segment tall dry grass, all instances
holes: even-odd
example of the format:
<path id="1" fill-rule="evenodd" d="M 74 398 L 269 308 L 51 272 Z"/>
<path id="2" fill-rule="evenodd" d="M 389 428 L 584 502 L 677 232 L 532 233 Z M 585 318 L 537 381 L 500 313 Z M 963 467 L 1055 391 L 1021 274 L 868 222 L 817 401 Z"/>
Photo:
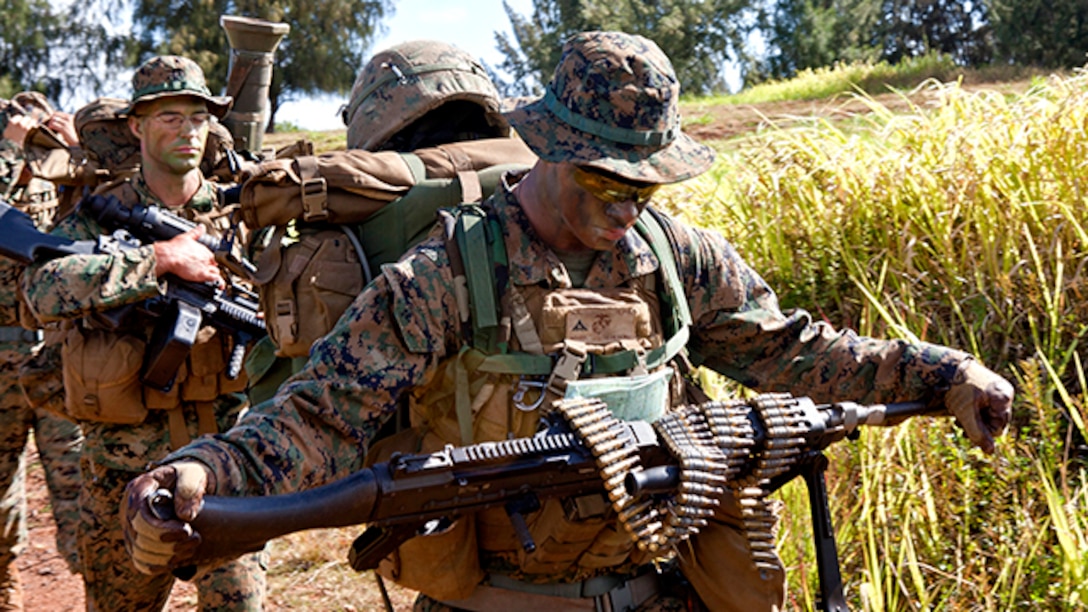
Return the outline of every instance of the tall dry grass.
<path id="1" fill-rule="evenodd" d="M 939 94 L 937 105 L 898 115 L 869 100 L 871 112 L 842 127 L 826 123 L 766 132 L 731 144 L 710 173 L 671 192 L 671 207 L 693 223 L 720 229 L 779 292 L 784 307 L 803 306 L 836 325 L 853 327 L 866 335 L 913 338 L 964 348 L 1017 383 L 1014 424 L 993 458 L 972 449 L 948 419 L 917 421 L 901 427 L 865 433 L 857 443 L 832 448 L 828 480 L 848 598 L 858 610 L 1088 610 L 1088 487 L 1085 480 L 1086 404 L 1081 342 L 1088 327 L 1085 269 L 1088 240 L 1085 192 L 1088 187 L 1088 75 L 1053 78 L 1014 98 L 994 92 L 967 93 L 954 85 L 926 83 Z M 813 606 L 816 573 L 809 538 L 807 497 L 796 482 L 781 493 L 789 508 L 780 541 L 790 572 L 790 600 L 802 610 Z"/>

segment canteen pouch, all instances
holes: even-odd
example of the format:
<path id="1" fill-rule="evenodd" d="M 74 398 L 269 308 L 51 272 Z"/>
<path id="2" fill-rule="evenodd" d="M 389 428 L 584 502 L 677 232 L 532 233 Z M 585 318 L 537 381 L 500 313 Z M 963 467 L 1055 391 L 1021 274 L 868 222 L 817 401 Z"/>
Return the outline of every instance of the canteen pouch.
<path id="1" fill-rule="evenodd" d="M 65 336 L 62 348 L 63 377 L 66 394 L 65 403 L 66 411 L 73 419 L 118 424 L 134 424 L 143 422 L 147 415 L 140 376 L 146 345 L 142 340 L 130 335 L 98 330 L 86 330 L 73 326 Z"/>

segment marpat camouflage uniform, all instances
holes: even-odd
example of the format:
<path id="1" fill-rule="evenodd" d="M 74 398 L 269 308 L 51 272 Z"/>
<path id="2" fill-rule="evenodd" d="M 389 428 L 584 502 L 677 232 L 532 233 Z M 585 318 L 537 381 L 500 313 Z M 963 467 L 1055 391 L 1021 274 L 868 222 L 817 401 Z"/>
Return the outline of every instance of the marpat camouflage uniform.
<path id="1" fill-rule="evenodd" d="M 19 314 L 18 276 L 23 268 L 8 259 L 0 262 L 0 399 L 0 567 L 8 565 L 24 548 L 28 538 L 25 476 L 26 466 L 26 443 L 32 430 L 46 477 L 53 517 L 56 524 L 55 544 L 71 573 L 80 573 L 76 534 L 79 513 L 77 500 L 80 487 L 78 463 L 82 435 L 77 424 L 45 409 L 45 401 L 30 401 L 19 381 L 20 368 L 43 352 L 42 333 L 22 327 Z M 0 193 L 19 195 L 26 192 L 16 185 L 23 167 L 20 146 L 0 137 Z M 25 202 L 14 199 L 11 204 L 30 213 L 39 228 L 45 228 L 51 219 L 56 202 Z M 60 379 L 59 371 L 53 370 L 45 378 L 55 383 Z"/>
<path id="2" fill-rule="evenodd" d="M 170 412 L 182 420 L 187 438 L 196 438 L 212 426 L 223 432 L 233 425 L 245 404 L 241 393 L 222 393 L 210 401 L 177 401 L 173 410 L 150 409 L 142 422 L 128 425 L 82 420 L 85 441 L 80 462 L 83 484 L 80 496 L 81 518 L 79 540 L 88 610 L 159 610 L 166 604 L 174 579 L 171 575 L 150 576 L 137 571 L 125 550 L 119 512 L 125 485 L 152 462 L 162 458 L 171 450 L 171 437 L 182 434 L 169 428 Z M 105 311 L 160 295 L 161 287 L 155 275 L 155 258 L 151 244 L 119 255 L 94 255 L 62 258 L 29 266 L 23 278 L 23 288 L 35 316 L 45 323 L 66 321 L 67 329 L 73 329 L 73 321 L 92 311 Z M 219 568 L 195 580 L 201 610 L 261 610 L 265 593 L 266 553 L 261 551 Z M 229 100 L 209 95 L 200 68 L 190 60 L 172 56 L 151 59 L 134 75 L 134 103 L 179 94 L 177 89 L 207 98 L 209 111 L 221 117 L 229 106 Z M 203 223 L 213 235 L 220 231 L 217 190 L 211 182 L 203 182 L 193 197 L 181 208 L 170 209 L 176 214 Z M 142 175 L 138 174 L 102 187 L 95 193 L 118 197 L 125 205 L 164 206 L 143 181 Z M 78 209 L 55 226 L 53 234 L 79 240 L 92 239 L 106 232 L 90 216 Z M 207 373 L 198 376 L 194 369 L 195 357 L 190 356 L 182 369 L 192 373 L 184 380 L 180 372 L 173 391 L 182 394 L 188 382 L 209 378 Z M 201 405 L 210 405 L 214 411 L 214 425 L 199 414 Z M 213 385 L 223 372 L 211 372 Z M 145 397 L 152 390 L 144 386 Z"/>

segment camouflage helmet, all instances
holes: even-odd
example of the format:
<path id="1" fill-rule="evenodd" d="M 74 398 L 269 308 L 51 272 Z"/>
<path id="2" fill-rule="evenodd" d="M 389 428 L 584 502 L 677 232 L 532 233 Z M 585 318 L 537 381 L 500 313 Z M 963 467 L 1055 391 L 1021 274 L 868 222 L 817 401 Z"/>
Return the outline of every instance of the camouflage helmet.
<path id="1" fill-rule="evenodd" d="M 123 114 L 128 105 L 127 101 L 115 98 L 98 98 L 75 112 L 73 120 L 82 148 L 88 157 L 102 168 L 114 173 L 118 171 L 135 167 L 140 162 L 140 144 L 138 138 L 131 131 Z"/>
<path id="2" fill-rule="evenodd" d="M 544 160 L 555 162 L 569 162 L 598 168 L 635 181 L 651 183 L 672 183 L 700 174 L 711 166 L 715 153 L 682 133 L 679 110 L 679 83 L 669 60 L 655 43 L 643 37 L 619 32 L 584 32 L 570 37 L 564 45 L 561 59 L 543 97 L 505 113 L 506 117 L 531 150 Z"/>
<path id="3" fill-rule="evenodd" d="M 350 101 L 342 116 L 347 128 L 347 148 L 352 149 L 378 150 L 389 138 L 432 110 L 452 101 L 466 100 L 481 106 L 488 121 L 502 135 L 509 135 L 509 126 L 500 111 L 500 96 L 482 65 L 468 53 L 448 43 L 430 40 L 417 40 L 394 46 L 375 54 L 360 72 L 353 86 Z"/>
<path id="4" fill-rule="evenodd" d="M 167 55 L 154 57 L 147 61 L 138 68 L 132 77 L 133 95 L 130 106 L 123 112 L 130 115 L 137 105 L 162 98 L 176 96 L 192 96 L 206 101 L 209 110 L 214 116 L 221 118 L 229 111 L 233 99 L 228 96 L 213 96 L 207 86 L 202 69 L 192 60 L 178 56 Z"/>

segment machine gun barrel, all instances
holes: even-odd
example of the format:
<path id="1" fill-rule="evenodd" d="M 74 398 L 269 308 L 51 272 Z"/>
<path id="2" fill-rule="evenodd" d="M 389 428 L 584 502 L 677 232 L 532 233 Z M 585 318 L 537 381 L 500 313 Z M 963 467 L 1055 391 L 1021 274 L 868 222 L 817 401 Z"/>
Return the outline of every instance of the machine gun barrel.
<path id="1" fill-rule="evenodd" d="M 874 426 L 894 426 L 909 418 L 942 410 L 920 402 L 863 405 L 852 402 L 817 405 L 807 398 L 795 398 L 805 417 L 807 427 L 804 432 L 803 453 L 817 453 L 848 436 L 855 434 L 861 425 Z M 624 485 L 632 497 L 674 491 L 680 485 L 681 471 L 678 465 L 671 464 L 652 467 L 627 474 Z M 755 433 L 754 439 L 760 444 L 766 437 L 766 425 L 752 412 L 750 417 Z M 789 479 L 773 481 L 772 491 L 784 485 Z"/>

